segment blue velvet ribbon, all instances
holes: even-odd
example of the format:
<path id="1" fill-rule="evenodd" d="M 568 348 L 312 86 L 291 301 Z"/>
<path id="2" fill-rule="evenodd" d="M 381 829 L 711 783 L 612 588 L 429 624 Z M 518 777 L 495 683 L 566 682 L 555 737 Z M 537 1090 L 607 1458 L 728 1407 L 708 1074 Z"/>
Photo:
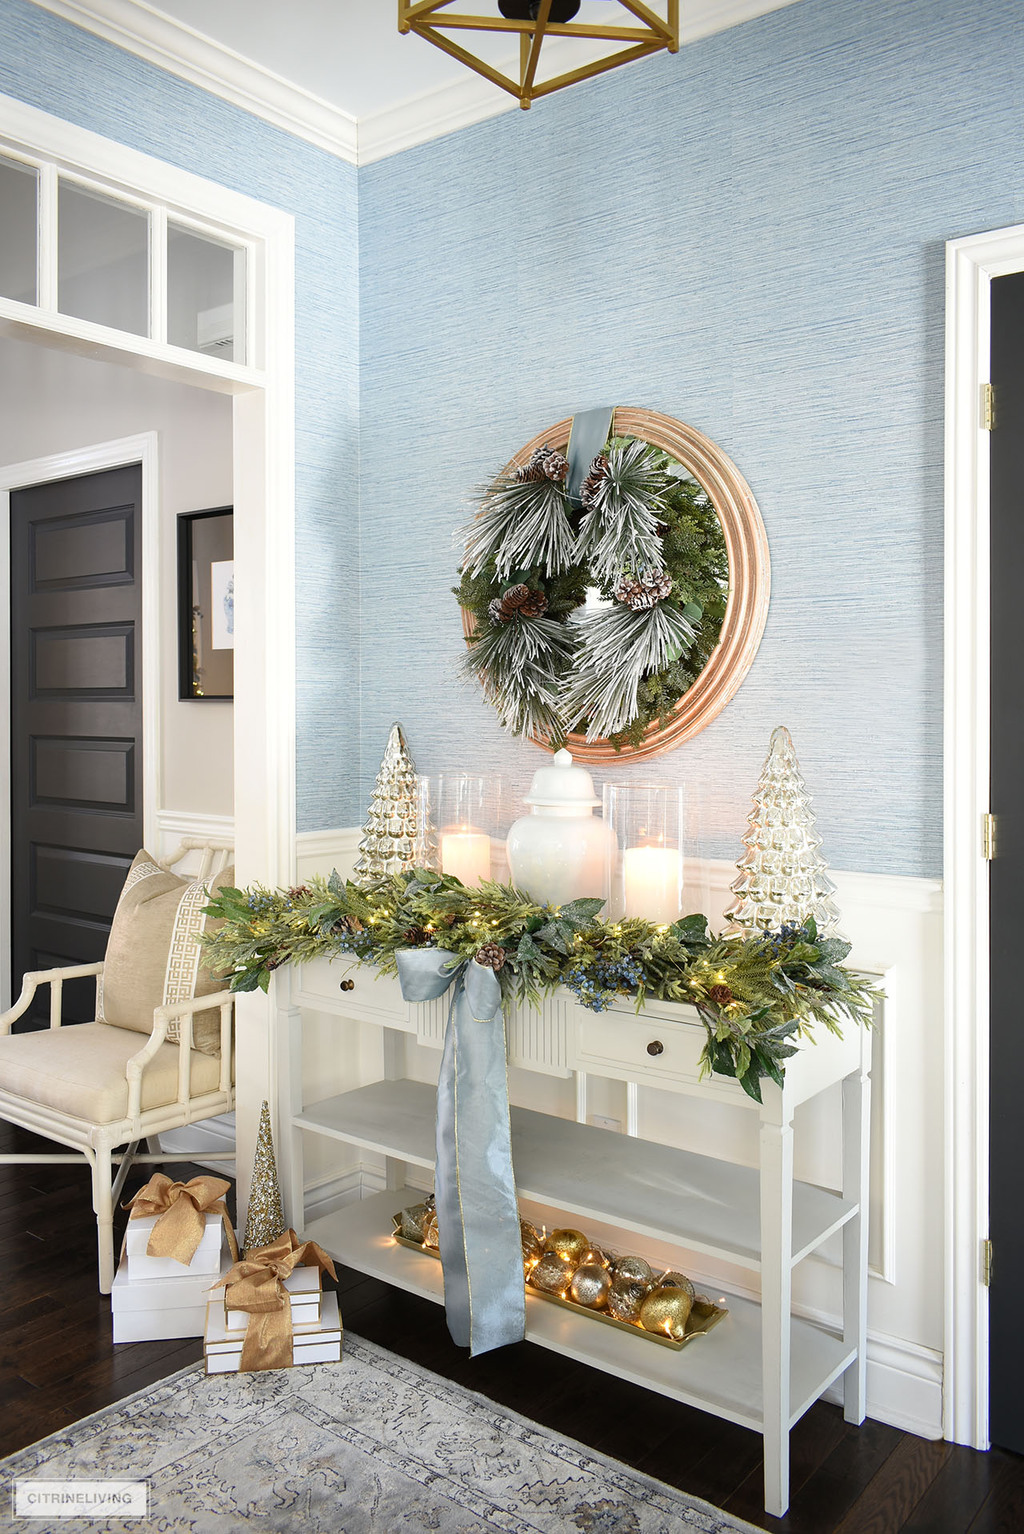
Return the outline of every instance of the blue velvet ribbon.
<path id="1" fill-rule="evenodd" d="M 494 971 L 471 960 L 460 962 L 448 951 L 431 948 L 399 950 L 396 957 L 403 996 L 409 1003 L 437 999 L 454 985 L 446 1028 L 437 1093 L 435 1198 L 448 1327 L 454 1341 L 475 1356 L 525 1337 L 525 1296 L 519 1217 L 512 1161 L 505 1032 L 500 986 Z"/>

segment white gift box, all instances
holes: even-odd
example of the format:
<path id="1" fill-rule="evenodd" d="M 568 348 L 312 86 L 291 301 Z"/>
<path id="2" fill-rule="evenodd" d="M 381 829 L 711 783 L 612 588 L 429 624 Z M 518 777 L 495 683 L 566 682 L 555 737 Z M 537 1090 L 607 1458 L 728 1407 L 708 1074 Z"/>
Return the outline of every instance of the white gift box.
<path id="1" fill-rule="evenodd" d="M 146 1249 L 158 1215 L 128 1220 L 125 1241 L 129 1277 L 132 1281 L 141 1280 L 169 1279 L 187 1274 L 211 1276 L 211 1281 L 219 1275 L 224 1228 L 221 1214 L 208 1214 L 204 1215 L 205 1227 L 200 1243 L 190 1263 L 186 1265 L 173 1258 L 148 1256 Z"/>
<path id="2" fill-rule="evenodd" d="M 320 1321 L 303 1322 L 293 1326 L 292 1348 L 294 1365 L 334 1362 L 341 1360 L 342 1334 L 337 1297 L 334 1292 L 323 1293 Z M 244 1337 L 228 1336 L 224 1306 L 219 1300 L 210 1300 L 206 1313 L 205 1358 L 207 1374 L 239 1372 Z"/>
<path id="3" fill-rule="evenodd" d="M 311 1323 L 318 1324 L 321 1318 L 321 1270 L 315 1266 L 300 1266 L 282 1280 L 283 1286 L 290 1296 L 293 1328 Z M 244 1337 L 248 1322 L 248 1311 L 227 1308 L 227 1294 L 225 1290 L 226 1327 L 228 1337 Z"/>
<path id="4" fill-rule="evenodd" d="M 114 1343 L 204 1336 L 207 1309 L 212 1287 L 231 1267 L 231 1258 L 225 1254 L 221 1268 L 213 1273 L 196 1274 L 177 1263 L 177 1276 L 165 1278 L 131 1279 L 127 1258 L 123 1254 L 113 1282 L 111 1297 Z"/>

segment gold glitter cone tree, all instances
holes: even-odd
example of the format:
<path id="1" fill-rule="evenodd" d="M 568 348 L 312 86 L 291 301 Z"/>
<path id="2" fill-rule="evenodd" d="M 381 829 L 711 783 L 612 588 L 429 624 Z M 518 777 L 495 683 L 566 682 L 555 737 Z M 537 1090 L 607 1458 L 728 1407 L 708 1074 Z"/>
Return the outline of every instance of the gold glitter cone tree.
<path id="1" fill-rule="evenodd" d="M 262 1105 L 253 1169 L 243 1250 L 247 1252 L 269 1245 L 287 1229 L 283 1214 L 272 1135 L 269 1105 L 265 1099 Z"/>
<path id="2" fill-rule="evenodd" d="M 357 883 L 372 883 L 389 875 L 432 862 L 428 826 L 423 823 L 425 808 L 422 804 L 414 764 L 408 750 L 400 724 L 396 722 L 391 728 L 381 765 L 376 778 L 354 873 Z"/>
<path id="3" fill-rule="evenodd" d="M 827 865 L 820 854 L 821 838 L 814 830 L 815 819 L 789 731 L 781 726 L 774 730 L 754 798 L 744 842 L 746 853 L 738 862 L 739 876 L 730 887 L 737 897 L 726 909 L 727 932 L 734 933 L 750 930 L 777 931 L 784 926 L 800 926 L 813 915 L 820 937 L 837 935 L 839 912 L 832 898 L 836 888 L 826 874 Z"/>

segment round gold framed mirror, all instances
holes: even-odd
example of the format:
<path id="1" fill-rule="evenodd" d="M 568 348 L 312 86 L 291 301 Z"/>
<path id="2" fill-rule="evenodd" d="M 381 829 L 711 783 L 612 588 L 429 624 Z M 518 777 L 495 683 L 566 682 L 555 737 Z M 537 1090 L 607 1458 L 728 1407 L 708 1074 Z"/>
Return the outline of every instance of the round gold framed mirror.
<path id="1" fill-rule="evenodd" d="M 579 761 L 604 765 L 653 756 L 674 748 L 708 725 L 735 695 L 754 659 L 766 622 L 770 590 L 770 558 L 763 521 L 750 488 L 730 458 L 703 433 L 671 417 L 642 408 L 615 407 L 611 435 L 646 442 L 674 459 L 708 496 L 721 528 L 728 564 L 727 598 L 718 640 L 697 676 L 666 714 L 646 727 L 638 744 L 616 744 L 602 738 L 588 740 L 583 733 L 568 733 L 565 743 Z M 528 464 L 539 448 L 564 453 L 569 443 L 572 417 L 554 423 L 525 444 L 512 458 L 505 471 L 507 475 Z M 468 644 L 476 629 L 477 617 L 463 606 L 463 628 Z M 529 738 L 544 750 L 552 750 L 551 741 L 532 733 Z"/>

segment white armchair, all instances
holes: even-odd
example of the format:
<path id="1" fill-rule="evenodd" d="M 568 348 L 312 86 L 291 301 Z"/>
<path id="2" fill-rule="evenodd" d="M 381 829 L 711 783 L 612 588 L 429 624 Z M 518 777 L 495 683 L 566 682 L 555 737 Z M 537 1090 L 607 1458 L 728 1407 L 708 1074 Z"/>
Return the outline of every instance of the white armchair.
<path id="1" fill-rule="evenodd" d="M 148 1036 L 129 1027 L 111 1025 L 102 1020 L 103 962 L 25 973 L 19 1001 L 0 1018 L 0 1117 L 72 1149 L 76 1154 L 0 1153 L 0 1164 L 87 1161 L 91 1169 L 93 1202 L 97 1220 L 100 1292 L 109 1294 L 114 1276 L 113 1211 L 132 1164 L 183 1162 L 194 1159 L 186 1153 L 169 1155 L 151 1148 L 140 1154 L 138 1147 L 145 1140 L 155 1144 L 158 1134 L 231 1111 L 233 1104 L 233 996 L 227 989 L 155 1007 Z M 62 1027 L 62 996 L 64 981 L 95 975 L 97 998 L 95 1021 Z M 167 870 L 191 853 L 201 853 L 197 880 L 212 877 L 227 860 L 231 848 L 188 838 L 160 868 Z M 49 1029 L 13 1034 L 11 1025 L 26 1013 L 40 987 L 50 986 Z M 194 1048 L 193 1021 L 197 1013 L 219 1013 L 220 1035 L 217 1053 Z M 231 1159 L 228 1150 L 202 1159 Z"/>

